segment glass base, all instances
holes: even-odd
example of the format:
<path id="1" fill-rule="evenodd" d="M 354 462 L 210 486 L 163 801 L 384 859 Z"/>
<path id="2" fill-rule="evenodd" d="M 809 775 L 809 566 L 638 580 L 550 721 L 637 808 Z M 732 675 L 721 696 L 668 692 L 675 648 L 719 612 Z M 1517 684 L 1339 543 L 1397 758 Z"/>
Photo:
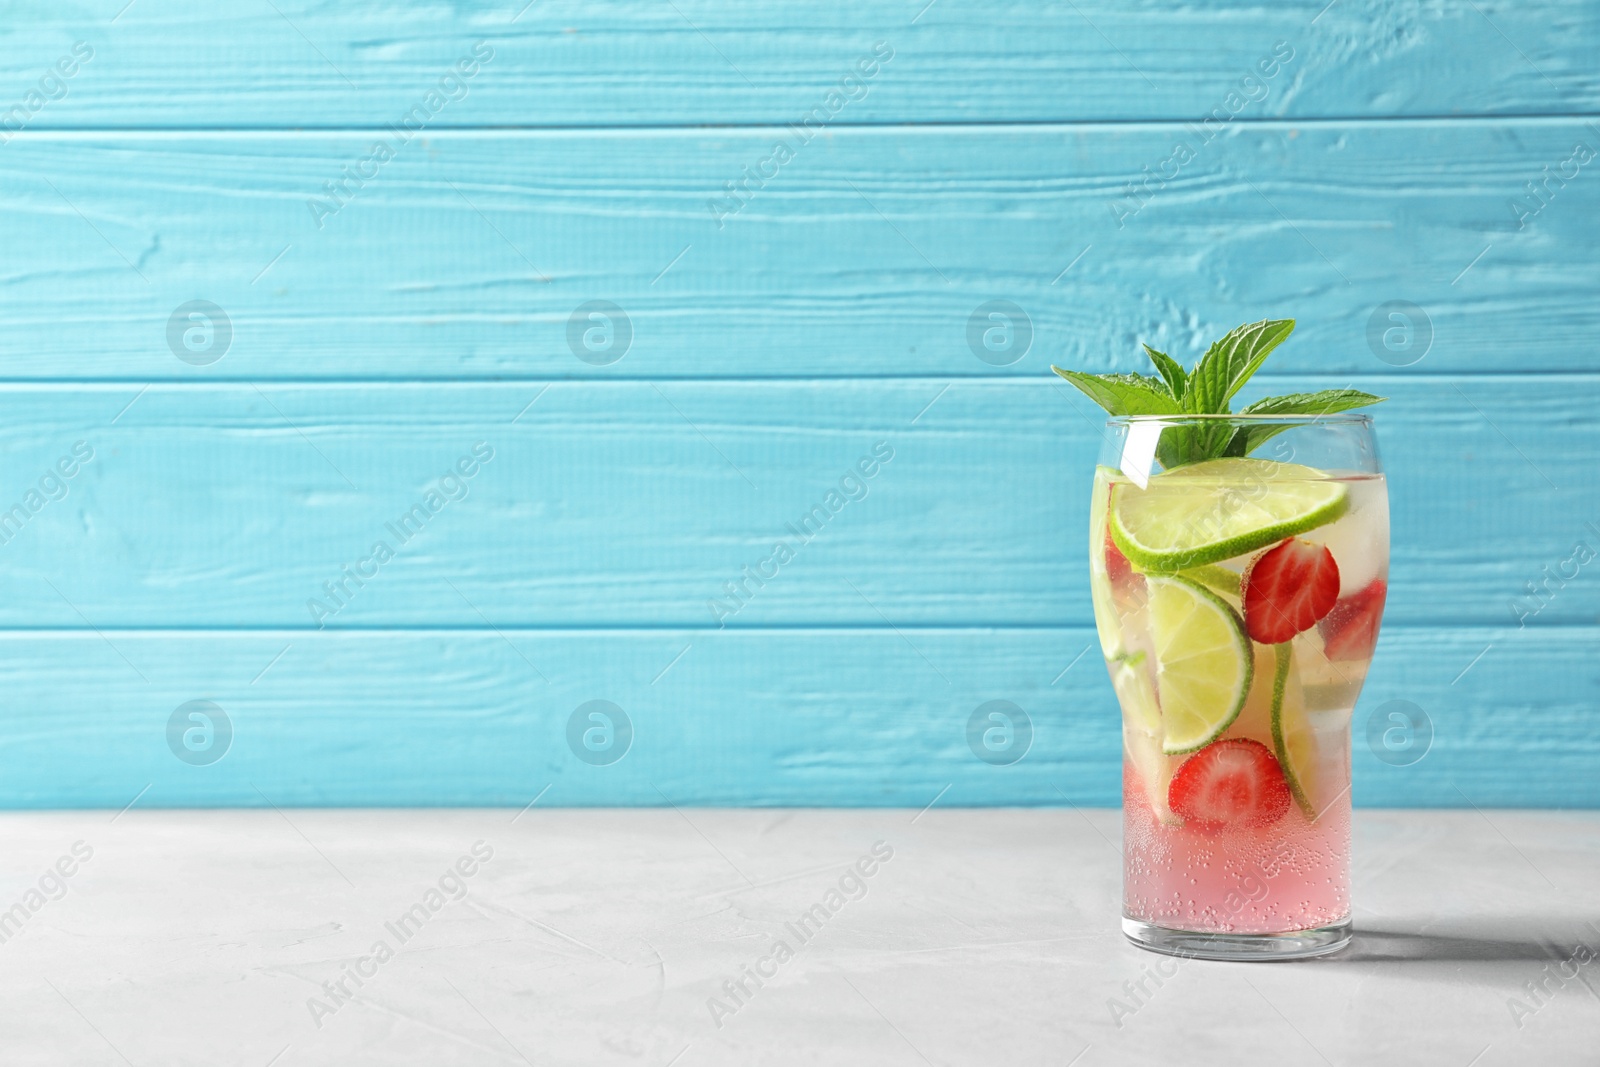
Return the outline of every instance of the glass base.
<path id="1" fill-rule="evenodd" d="M 1147 950 L 1179 957 L 1226 961 L 1288 960 L 1317 956 L 1339 951 L 1351 941 L 1352 927 L 1350 919 L 1318 928 L 1274 934 L 1213 933 L 1166 928 L 1124 916 L 1122 920 L 1123 933 L 1132 943 Z"/>

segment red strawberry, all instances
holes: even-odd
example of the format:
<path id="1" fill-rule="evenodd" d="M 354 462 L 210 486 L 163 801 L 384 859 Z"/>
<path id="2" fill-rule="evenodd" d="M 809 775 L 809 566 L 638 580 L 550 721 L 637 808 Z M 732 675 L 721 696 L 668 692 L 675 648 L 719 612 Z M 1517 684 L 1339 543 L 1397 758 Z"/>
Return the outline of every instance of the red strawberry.
<path id="1" fill-rule="evenodd" d="M 1289 809 L 1292 794 L 1277 759 L 1267 747 L 1253 739 L 1237 738 L 1215 742 L 1192 756 L 1178 768 L 1169 787 L 1169 806 L 1188 826 L 1210 836 L 1228 827 L 1259 828 L 1274 825 Z"/>
<path id="2" fill-rule="evenodd" d="M 1379 624 L 1386 598 L 1386 582 L 1382 579 L 1376 579 L 1349 597 L 1341 599 L 1318 625 L 1325 644 L 1325 654 L 1331 660 L 1362 660 L 1371 656 L 1378 634 Z"/>
<path id="3" fill-rule="evenodd" d="M 1112 585 L 1118 587 L 1126 587 L 1132 575 L 1132 568 L 1129 561 L 1116 545 L 1108 529 L 1105 537 L 1104 548 L 1105 560 L 1108 577 Z"/>
<path id="4" fill-rule="evenodd" d="M 1130 562 L 1113 541 L 1108 530 L 1104 546 L 1107 575 L 1120 610 L 1125 612 L 1135 610 L 1145 603 L 1147 594 L 1146 584 L 1142 574 L 1134 570 Z"/>
<path id="5" fill-rule="evenodd" d="M 1242 577 L 1243 604 L 1246 626 L 1251 638 L 1263 644 L 1281 643 L 1308 629 L 1332 610 L 1338 598 L 1340 579 L 1337 563 L 1327 547 L 1292 537 L 1255 558 L 1247 567 Z"/>

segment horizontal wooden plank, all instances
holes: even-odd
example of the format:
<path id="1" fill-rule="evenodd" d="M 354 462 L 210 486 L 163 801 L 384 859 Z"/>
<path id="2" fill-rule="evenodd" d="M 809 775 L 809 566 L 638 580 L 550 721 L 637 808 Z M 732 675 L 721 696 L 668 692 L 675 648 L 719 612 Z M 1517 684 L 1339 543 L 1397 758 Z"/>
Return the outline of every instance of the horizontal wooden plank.
<path id="1" fill-rule="evenodd" d="M 1086 400 L 1055 379 L 1030 381 L 604 382 L 539 384 L 19 385 L 0 390 L 0 448 L 8 459 L 0 496 L 0 627 L 388 627 L 1051 626 L 1087 624 L 1086 511 L 1102 425 Z M 1394 564 L 1388 618 L 1418 624 L 1517 627 L 1513 604 L 1537 583 L 1540 597 L 1523 601 L 1530 626 L 1592 622 L 1600 609 L 1600 584 L 1573 552 L 1577 541 L 1600 547 L 1592 459 L 1600 449 L 1600 376 L 1532 376 L 1491 379 L 1353 379 L 1393 398 L 1376 412 L 1391 485 Z M 1352 385 L 1352 378 L 1276 380 L 1313 388 Z"/>
<path id="2" fill-rule="evenodd" d="M 880 41 L 894 57 L 841 109 L 837 122 L 1056 121 L 1107 118 L 1197 118 L 1221 106 L 1293 116 L 1595 112 L 1600 97 L 1593 57 L 1600 43 L 1600 15 L 1582 0 L 1423 6 L 1082 1 L 1080 4 L 982 4 L 979 0 L 899 0 L 834 6 L 798 17 L 793 8 L 774 3 L 476 0 L 455 5 L 395 4 L 375 0 L 327 5 L 310 0 L 219 7 L 199 0 L 146 2 L 91 10 L 32 0 L 9 5 L 0 81 L 11 100 L 60 92 L 55 83 L 37 84 L 78 40 L 93 51 L 65 82 L 65 95 L 31 110 L 34 127 L 375 126 L 397 121 L 482 41 L 491 50 L 460 88 L 448 83 L 430 122 L 437 126 L 788 122 L 825 101 Z"/>
<path id="3" fill-rule="evenodd" d="M 839 131 L 816 137 L 741 206 L 721 190 L 771 153 L 778 131 L 442 134 L 402 148 L 388 164 L 367 163 L 371 134 L 18 137 L 0 152 L 0 186 L 10 239 L 0 254 L 0 289 L 9 325 L 0 347 L 0 377 L 153 379 L 626 377 L 1041 374 L 1052 360 L 1105 369 L 1141 366 L 1140 339 L 1190 358 L 1229 327 L 1270 314 L 1300 318 L 1304 329 L 1273 363 L 1280 373 L 1393 374 L 1591 369 L 1600 308 L 1590 297 L 1600 279 L 1600 180 L 1553 177 L 1546 206 L 1520 223 L 1509 206 L 1529 181 L 1560 168 L 1580 141 L 1600 153 L 1600 125 L 1573 121 L 1238 127 L 1205 144 L 1185 126 L 982 127 Z M 1014 303 L 1031 324 L 998 353 L 981 344 L 990 301 Z M 1145 165 L 1159 169 L 1181 140 L 1199 152 L 1166 187 L 1127 195 Z M 378 174 L 340 203 L 324 188 L 355 164 Z M 1425 309 L 1410 325 L 1378 309 L 1398 299 Z M 196 299 L 218 306 L 205 321 L 190 319 Z M 592 318 L 594 300 L 617 304 L 608 321 Z"/>
<path id="4" fill-rule="evenodd" d="M 1120 723 L 1109 683 L 1092 650 L 1092 629 L 895 631 L 333 633 L 0 635 L 7 707 L 0 734 L 8 772 L 0 780 L 0 807 L 290 805 L 552 805 L 903 805 L 1116 804 L 1120 785 Z M 1600 719 L 1594 715 L 1592 672 L 1576 665 L 1591 656 L 1600 632 L 1591 627 L 1510 635 L 1484 654 L 1482 632 L 1388 629 L 1355 717 L 1355 799 L 1363 806 L 1600 806 Z M 1366 740 L 1367 721 L 1395 699 L 1422 707 L 1432 724 L 1431 750 L 1410 767 L 1378 761 Z M 1019 762 L 999 766 L 977 759 L 965 735 L 972 712 L 990 700 L 1008 700 L 1026 712 L 1032 745 Z M 566 736 L 575 711 L 594 699 L 620 707 L 632 732 L 624 756 L 607 764 L 622 734 L 590 738 L 601 754 L 580 761 Z M 210 726 L 178 710 L 194 700 L 211 701 Z"/>

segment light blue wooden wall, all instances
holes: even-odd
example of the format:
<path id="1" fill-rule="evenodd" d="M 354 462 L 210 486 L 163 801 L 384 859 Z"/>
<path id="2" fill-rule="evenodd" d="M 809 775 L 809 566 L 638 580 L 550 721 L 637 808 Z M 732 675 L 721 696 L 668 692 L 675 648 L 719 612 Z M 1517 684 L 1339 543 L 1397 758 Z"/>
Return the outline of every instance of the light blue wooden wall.
<path id="1" fill-rule="evenodd" d="M 1091 407 L 1046 373 L 1049 362 L 1129 371 L 1142 339 L 1189 358 L 1232 324 L 1271 315 L 1302 322 L 1262 384 L 1277 391 L 1353 385 L 1394 398 L 1377 413 L 1394 502 L 1393 589 L 1377 662 L 1356 716 L 1356 800 L 1371 806 L 1600 804 L 1600 564 L 1570 565 L 1576 542 L 1599 548 L 1600 159 L 1573 163 L 1575 145 L 1600 152 L 1600 6 L 1593 3 L 990 3 L 962 0 L 821 6 L 718 2 L 240 4 L 18 0 L 0 27 L 0 444 L 0 512 L 20 502 L 27 521 L 0 529 L 0 803 L 7 806 L 487 804 L 567 804 L 1115 804 L 1119 785 L 1118 713 L 1095 651 L 1083 562 L 1087 487 L 1099 440 Z M 893 459 L 723 627 L 707 605 L 877 447 Z M 967 718 L 988 700 L 1012 700 L 1033 720 L 1033 747 L 1019 763 L 993 767 L 968 750 Z M 1426 710 L 1435 738 L 1421 763 L 1389 766 L 1366 747 L 1366 719 L 1395 699 Z M 625 708 L 635 734 L 621 762 L 582 763 L 567 744 L 568 717 L 591 699 Z M 1031 347 L 1005 367 L 979 360 L 967 341 L 968 318 L 988 300 L 1015 302 L 1032 321 Z M 214 701 L 233 729 L 223 759 L 191 765 L 169 748 L 168 721 L 188 700 Z M 616 363 L 578 359 L 568 322 L 591 300 L 621 307 L 632 337 Z M 1375 308 L 1399 299 L 1426 310 L 1426 355 L 1382 360 L 1367 339 Z M 406 544 L 387 530 L 475 448 L 492 453 Z M 228 325 L 200 355 L 168 341 L 174 311 L 196 299 L 218 305 Z M 331 618 L 307 608 L 381 539 L 397 549 Z M 783 141 L 793 155 L 734 202 L 725 191 Z M 1512 610 L 1531 582 L 1547 590 L 1538 613 Z M 351 166 L 370 176 L 328 194 Z"/>

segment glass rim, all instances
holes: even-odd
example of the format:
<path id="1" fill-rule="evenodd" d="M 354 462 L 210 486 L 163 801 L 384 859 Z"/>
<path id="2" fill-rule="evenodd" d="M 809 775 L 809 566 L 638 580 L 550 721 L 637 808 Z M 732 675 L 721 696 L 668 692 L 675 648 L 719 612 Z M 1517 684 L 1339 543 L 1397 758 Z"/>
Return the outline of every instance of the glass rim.
<path id="1" fill-rule="evenodd" d="M 1291 425 L 1340 424 L 1369 425 L 1374 421 L 1370 415 L 1356 412 L 1339 412 L 1319 415 L 1265 414 L 1151 414 L 1110 416 L 1106 421 L 1106 425 L 1141 424 L 1178 424 L 1186 422 L 1217 422 L 1278 423 Z"/>

